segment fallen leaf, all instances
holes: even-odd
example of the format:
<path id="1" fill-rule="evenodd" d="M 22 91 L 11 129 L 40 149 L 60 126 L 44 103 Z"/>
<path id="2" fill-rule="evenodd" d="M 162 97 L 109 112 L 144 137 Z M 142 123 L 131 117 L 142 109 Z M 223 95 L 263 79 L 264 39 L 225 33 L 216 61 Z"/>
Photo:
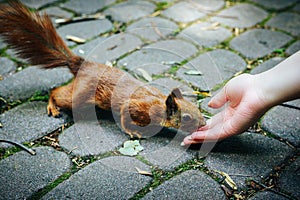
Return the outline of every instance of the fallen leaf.
<path id="1" fill-rule="evenodd" d="M 180 63 L 176 61 L 162 61 L 161 64 L 165 65 L 176 66 L 180 65 Z"/>
<path id="2" fill-rule="evenodd" d="M 131 156 L 137 155 L 138 153 L 144 149 L 140 144 L 138 140 L 129 140 L 124 143 L 123 147 L 120 148 L 119 151 L 121 154 Z"/>
<path id="3" fill-rule="evenodd" d="M 210 92 L 208 91 L 193 91 L 193 94 L 195 94 L 199 96 L 200 95 L 204 97 L 211 97 L 212 96 Z"/>
<path id="4" fill-rule="evenodd" d="M 152 78 L 150 74 L 145 70 L 141 68 L 137 68 L 136 70 L 140 72 L 145 80 L 149 82 L 153 81 L 152 80 Z"/>
<path id="5" fill-rule="evenodd" d="M 67 18 L 58 18 L 60 19 L 55 19 L 55 23 L 58 24 L 60 24 L 72 21 L 71 19 Z"/>
<path id="6" fill-rule="evenodd" d="M 82 44 L 80 43 L 84 43 L 87 41 L 85 39 L 75 36 L 71 35 L 67 35 L 66 38 L 67 39 L 74 42 L 78 43 Z"/>
<path id="7" fill-rule="evenodd" d="M 106 66 L 113 67 L 113 63 L 109 61 L 106 61 L 105 64 Z"/>
<path id="8" fill-rule="evenodd" d="M 135 167 L 135 168 L 139 174 L 150 176 L 152 176 L 152 173 L 147 171 L 142 170 L 137 167 Z"/>
<path id="9" fill-rule="evenodd" d="M 225 182 L 231 189 L 236 190 L 237 190 L 237 186 L 236 184 L 227 173 L 215 170 L 214 171 L 225 177 L 225 181 L 224 179 Z"/>
<path id="10" fill-rule="evenodd" d="M 236 198 L 235 199 L 239 200 L 243 200 L 244 198 L 242 195 L 238 194 L 234 194 L 232 195 Z"/>
<path id="11" fill-rule="evenodd" d="M 198 70 L 190 70 L 185 72 L 184 73 L 184 74 L 189 75 L 195 75 L 200 76 L 204 74 L 200 71 Z"/>
<path id="12" fill-rule="evenodd" d="M 133 149 L 135 148 L 120 148 L 119 151 L 121 154 L 131 156 L 137 155 L 137 152 Z"/>
<path id="13" fill-rule="evenodd" d="M 58 24 L 62 24 L 72 22 L 80 21 L 89 20 L 100 19 L 104 19 L 105 17 L 106 16 L 101 13 L 95 13 L 97 14 L 88 15 L 84 15 L 72 18 L 60 18 L 55 20 L 55 23 Z"/>

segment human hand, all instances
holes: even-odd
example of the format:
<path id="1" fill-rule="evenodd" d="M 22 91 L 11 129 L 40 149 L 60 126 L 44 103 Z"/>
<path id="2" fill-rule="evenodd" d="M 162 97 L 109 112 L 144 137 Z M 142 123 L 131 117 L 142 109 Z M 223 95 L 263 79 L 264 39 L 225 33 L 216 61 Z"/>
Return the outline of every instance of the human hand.
<path id="1" fill-rule="evenodd" d="M 208 105 L 209 107 L 216 108 L 220 108 L 228 102 L 225 108 L 221 112 L 217 114 L 207 121 L 206 125 L 184 139 L 183 143 L 184 145 L 207 142 L 215 142 L 237 134 L 241 133 L 246 130 L 258 120 L 269 108 L 267 103 L 263 99 L 263 91 L 260 90 L 261 86 L 257 83 L 255 75 L 244 74 L 230 80 L 218 94 L 212 98 Z"/>

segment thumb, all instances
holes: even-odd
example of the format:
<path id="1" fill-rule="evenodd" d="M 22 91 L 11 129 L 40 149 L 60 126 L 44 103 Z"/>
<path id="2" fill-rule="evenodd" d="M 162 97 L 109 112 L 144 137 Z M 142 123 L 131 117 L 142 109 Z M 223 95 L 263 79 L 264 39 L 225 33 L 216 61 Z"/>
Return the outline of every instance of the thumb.
<path id="1" fill-rule="evenodd" d="M 218 93 L 208 102 L 208 106 L 212 108 L 219 108 L 221 107 L 228 101 L 226 93 L 226 86 L 224 86 L 224 88 Z"/>

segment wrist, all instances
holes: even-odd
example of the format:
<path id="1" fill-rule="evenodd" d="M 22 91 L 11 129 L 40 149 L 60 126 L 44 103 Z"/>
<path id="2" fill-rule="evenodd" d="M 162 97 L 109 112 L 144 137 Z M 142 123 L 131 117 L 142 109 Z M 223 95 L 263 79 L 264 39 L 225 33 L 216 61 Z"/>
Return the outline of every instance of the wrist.
<path id="1" fill-rule="evenodd" d="M 266 79 L 263 74 L 259 74 L 255 75 L 252 75 L 253 81 L 253 85 L 256 91 L 257 96 L 259 101 L 261 101 L 257 103 L 263 107 L 260 109 L 267 110 L 271 108 L 277 104 L 279 100 L 279 97 L 273 88 L 272 83 L 270 80 Z"/>

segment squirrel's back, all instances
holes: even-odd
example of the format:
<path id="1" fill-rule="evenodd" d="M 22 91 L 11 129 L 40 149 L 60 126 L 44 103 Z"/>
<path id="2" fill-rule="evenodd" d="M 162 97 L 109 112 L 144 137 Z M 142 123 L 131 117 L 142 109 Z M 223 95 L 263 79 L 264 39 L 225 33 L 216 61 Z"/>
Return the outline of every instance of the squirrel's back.
<path id="1" fill-rule="evenodd" d="M 57 33 L 51 21 L 50 17 L 46 14 L 41 15 L 36 12 L 32 12 L 18 1 L 9 1 L 9 5 L 0 4 L 0 35 L 4 42 L 6 42 L 12 49 L 16 50 L 19 57 L 27 59 L 30 64 L 35 65 L 40 65 L 45 68 L 53 68 L 63 66 L 68 66 L 74 75 L 75 75 L 84 59 L 72 53 L 71 51 Z"/>

